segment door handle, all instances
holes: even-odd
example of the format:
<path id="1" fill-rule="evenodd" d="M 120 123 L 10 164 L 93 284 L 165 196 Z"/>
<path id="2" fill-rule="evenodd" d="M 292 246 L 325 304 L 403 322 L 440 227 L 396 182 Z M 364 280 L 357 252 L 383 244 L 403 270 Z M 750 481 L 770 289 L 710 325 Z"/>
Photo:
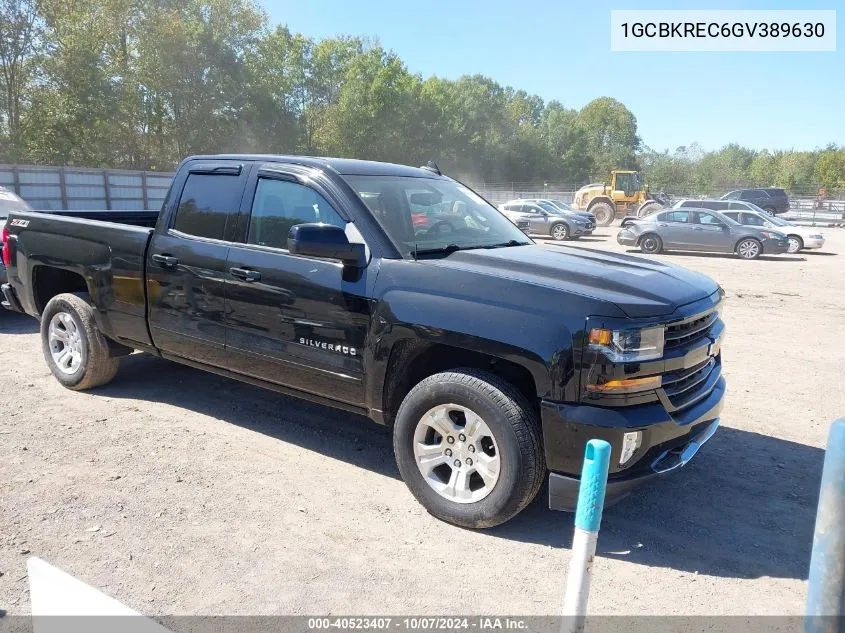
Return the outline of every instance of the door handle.
<path id="1" fill-rule="evenodd" d="M 665 223 L 659 223 L 659 226 L 663 227 L 667 227 L 669 225 Z"/>
<path id="2" fill-rule="evenodd" d="M 151 258 L 156 263 L 157 263 L 163 267 L 173 267 L 177 266 L 179 262 L 178 258 L 171 256 L 163 254 L 153 254 Z"/>
<path id="3" fill-rule="evenodd" d="M 694 230 L 699 231 L 705 230 L 703 228 L 703 227 L 696 226 L 695 228 L 694 226 Z"/>
<path id="4" fill-rule="evenodd" d="M 243 268 L 233 267 L 229 271 L 232 276 L 242 279 L 247 282 L 252 282 L 261 280 L 261 273 L 257 271 Z"/>

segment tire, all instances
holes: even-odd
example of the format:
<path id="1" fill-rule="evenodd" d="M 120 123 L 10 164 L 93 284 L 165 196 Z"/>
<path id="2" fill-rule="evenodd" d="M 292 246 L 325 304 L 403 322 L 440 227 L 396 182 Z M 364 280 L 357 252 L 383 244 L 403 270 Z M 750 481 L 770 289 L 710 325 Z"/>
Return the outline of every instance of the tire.
<path id="1" fill-rule="evenodd" d="M 613 221 L 615 217 L 615 210 L 611 205 L 605 202 L 600 202 L 587 209 L 587 210 L 595 215 L 597 225 L 602 226 L 609 226 Z"/>
<path id="2" fill-rule="evenodd" d="M 651 233 L 647 233 L 640 238 L 639 246 L 643 253 L 653 254 L 657 254 L 661 252 L 663 248 L 662 241 L 658 235 Z"/>
<path id="3" fill-rule="evenodd" d="M 762 251 L 762 245 L 758 240 L 751 238 L 745 238 L 738 243 L 736 247 L 736 253 L 740 258 L 748 260 L 757 259 L 760 255 Z"/>
<path id="4" fill-rule="evenodd" d="M 49 301 L 41 317 L 41 330 L 42 348 L 45 359 L 52 373 L 61 384 L 70 389 L 79 391 L 103 385 L 112 380 L 119 368 L 119 359 L 111 356 L 107 340 L 99 331 L 95 322 L 93 310 L 84 298 L 74 294 L 64 293 L 56 296 Z M 68 351 L 63 355 L 62 350 Z"/>
<path id="5" fill-rule="evenodd" d="M 654 202 L 647 202 L 640 206 L 636 213 L 637 217 L 644 217 L 652 214 L 664 208 L 660 203 Z"/>
<path id="6" fill-rule="evenodd" d="M 570 234 L 569 227 L 564 223 L 558 223 L 551 226 L 550 233 L 551 237 L 557 241 L 562 241 L 566 240 L 570 238 Z"/>
<path id="7" fill-rule="evenodd" d="M 804 244 L 802 238 L 796 235 L 788 235 L 789 245 L 788 253 L 793 254 L 798 252 L 804 248 Z"/>
<path id="8" fill-rule="evenodd" d="M 400 406 L 394 427 L 394 449 L 398 468 L 408 488 L 429 513 L 446 522 L 465 528 L 486 528 L 501 524 L 515 516 L 533 500 L 542 486 L 546 470 L 537 414 L 521 394 L 507 382 L 494 375 L 474 369 L 462 368 L 429 376 L 411 389 Z M 426 467 L 417 462 L 428 459 L 430 464 Z"/>

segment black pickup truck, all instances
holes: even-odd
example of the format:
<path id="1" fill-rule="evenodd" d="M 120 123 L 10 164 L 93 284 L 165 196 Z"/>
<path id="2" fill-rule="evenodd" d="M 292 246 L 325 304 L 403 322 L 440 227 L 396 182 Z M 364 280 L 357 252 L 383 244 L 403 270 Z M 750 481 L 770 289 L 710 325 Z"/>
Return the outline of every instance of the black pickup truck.
<path id="1" fill-rule="evenodd" d="M 682 467 L 717 430 L 725 389 L 720 355 L 722 289 L 709 278 L 666 263 L 589 249 L 535 244 L 485 200 L 433 167 L 419 168 L 356 160 L 286 156 L 222 155 L 190 157 L 182 162 L 154 226 L 144 227 L 40 213 L 11 212 L 4 234 L 3 256 L 10 278 L 2 288 L 5 306 L 40 318 L 44 357 L 58 381 L 74 390 L 105 385 L 117 373 L 120 356 L 138 350 L 356 413 L 392 427 L 397 465 L 411 492 L 434 516 L 465 527 L 489 527 L 510 519 L 534 499 L 549 472 L 550 507 L 573 509 L 586 441 L 601 437 L 613 445 L 607 502 L 615 501 L 649 478 Z M 411 214 L 418 208 L 432 210 L 424 227 L 417 226 Z"/>

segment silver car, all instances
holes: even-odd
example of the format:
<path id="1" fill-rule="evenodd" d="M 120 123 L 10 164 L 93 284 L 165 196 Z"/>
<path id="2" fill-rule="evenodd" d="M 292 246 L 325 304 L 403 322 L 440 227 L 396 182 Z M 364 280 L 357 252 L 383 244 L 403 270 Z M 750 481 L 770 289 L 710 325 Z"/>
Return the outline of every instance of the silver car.
<path id="1" fill-rule="evenodd" d="M 557 241 L 571 239 L 592 234 L 596 225 L 594 217 L 579 213 L 569 213 L 546 201 L 514 200 L 499 206 L 499 210 L 521 228 L 527 223 L 529 233 L 533 234 L 550 236 Z"/>
<path id="2" fill-rule="evenodd" d="M 788 251 L 789 243 L 787 236 L 779 232 L 741 225 L 719 212 L 707 209 L 681 208 L 668 210 L 637 219 L 626 219 L 626 223 L 617 236 L 618 243 L 630 246 L 637 246 L 645 253 L 658 253 L 664 250 L 702 251 L 733 253 L 744 259 L 755 259 L 762 254 L 780 254 Z"/>

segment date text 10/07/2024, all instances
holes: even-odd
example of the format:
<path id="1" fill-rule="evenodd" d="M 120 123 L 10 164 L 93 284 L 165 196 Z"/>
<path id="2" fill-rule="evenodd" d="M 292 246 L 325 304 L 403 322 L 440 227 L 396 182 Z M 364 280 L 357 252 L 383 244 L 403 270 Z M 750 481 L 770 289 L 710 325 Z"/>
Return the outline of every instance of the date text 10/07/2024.
<path id="1" fill-rule="evenodd" d="M 478 631 L 517 630 L 528 630 L 528 624 L 524 619 L 518 618 L 487 616 L 476 616 L 471 617 L 403 617 L 399 618 L 383 617 L 336 617 L 308 618 L 308 629 L 316 631 L 337 629 L 356 630 L 389 630 L 412 631 L 420 630 L 447 631 L 473 630 Z"/>

